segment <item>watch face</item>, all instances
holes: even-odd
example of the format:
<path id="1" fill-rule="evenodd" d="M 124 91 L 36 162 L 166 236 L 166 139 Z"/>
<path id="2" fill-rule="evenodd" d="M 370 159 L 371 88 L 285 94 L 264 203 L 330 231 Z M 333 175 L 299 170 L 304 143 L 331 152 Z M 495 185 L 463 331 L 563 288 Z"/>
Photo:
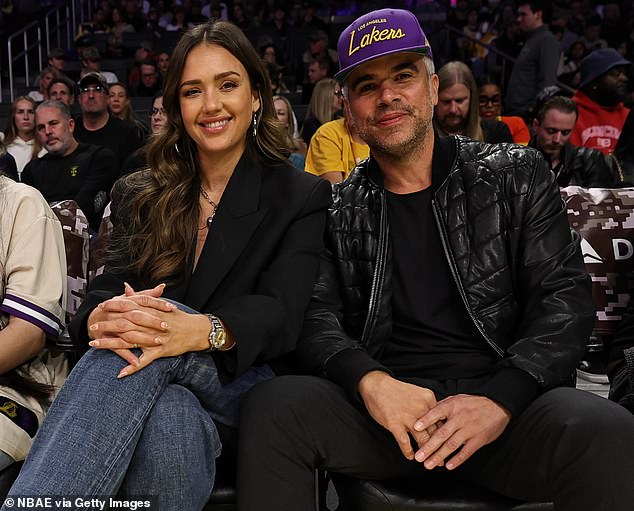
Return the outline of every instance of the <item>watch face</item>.
<path id="1" fill-rule="evenodd" d="M 213 340 L 213 344 L 215 349 L 219 349 L 223 347 L 226 341 L 226 336 L 225 331 L 221 329 L 222 330 L 215 331 L 214 333 Z"/>

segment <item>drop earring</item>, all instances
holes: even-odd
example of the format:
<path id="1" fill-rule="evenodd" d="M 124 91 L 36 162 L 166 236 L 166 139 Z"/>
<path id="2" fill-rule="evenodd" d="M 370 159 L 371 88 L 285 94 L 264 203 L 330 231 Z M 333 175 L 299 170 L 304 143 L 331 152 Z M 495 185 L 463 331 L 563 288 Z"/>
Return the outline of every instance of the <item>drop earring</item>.
<path id="1" fill-rule="evenodd" d="M 252 127 L 253 133 L 253 137 L 256 138 L 257 136 L 257 115 L 255 111 L 253 114 Z"/>

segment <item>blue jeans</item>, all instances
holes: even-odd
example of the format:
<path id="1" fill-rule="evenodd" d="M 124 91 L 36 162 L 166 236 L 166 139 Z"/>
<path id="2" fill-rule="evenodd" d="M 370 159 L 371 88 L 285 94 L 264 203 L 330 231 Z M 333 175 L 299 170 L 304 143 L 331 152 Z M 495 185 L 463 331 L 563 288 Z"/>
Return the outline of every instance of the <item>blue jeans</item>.
<path id="1" fill-rule="evenodd" d="M 215 363 L 210 353 L 187 353 L 177 357 L 158 359 L 137 373 L 122 379 L 115 377 L 127 363 L 112 351 L 91 349 L 77 364 L 47 414 L 19 476 L 10 491 L 10 495 L 23 496 L 72 495 L 90 497 L 115 495 L 119 492 L 125 495 L 157 496 L 160 510 L 202 510 L 211 493 L 215 476 L 215 461 L 222 448 L 214 421 L 219 421 L 230 426 L 237 426 L 240 399 L 254 384 L 274 377 L 268 366 L 254 367 L 228 385 L 221 385 Z"/>

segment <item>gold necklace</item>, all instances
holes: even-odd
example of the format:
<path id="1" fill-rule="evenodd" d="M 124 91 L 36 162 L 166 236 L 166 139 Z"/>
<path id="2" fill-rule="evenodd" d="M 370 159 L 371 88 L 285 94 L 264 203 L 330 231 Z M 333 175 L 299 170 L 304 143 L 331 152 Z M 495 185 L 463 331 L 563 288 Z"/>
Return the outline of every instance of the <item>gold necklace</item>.
<path id="1" fill-rule="evenodd" d="M 206 225 L 207 229 L 210 229 L 213 221 L 213 219 L 216 213 L 218 206 L 210 197 L 206 191 L 204 190 L 202 186 L 201 185 L 200 190 L 200 191 L 205 200 L 212 206 L 212 214 L 208 217 L 206 221 Z M 204 226 L 203 228 L 200 229 L 204 229 Z"/>

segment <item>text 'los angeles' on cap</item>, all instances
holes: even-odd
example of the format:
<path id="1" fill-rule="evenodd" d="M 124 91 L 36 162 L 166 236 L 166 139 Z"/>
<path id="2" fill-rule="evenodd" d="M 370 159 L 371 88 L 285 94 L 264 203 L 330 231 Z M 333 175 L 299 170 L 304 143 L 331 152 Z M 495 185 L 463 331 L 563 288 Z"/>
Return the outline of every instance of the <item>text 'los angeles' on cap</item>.
<path id="1" fill-rule="evenodd" d="M 370 60 L 391 54 L 406 51 L 420 53 L 432 57 L 432 50 L 416 16 L 409 11 L 397 9 L 381 9 L 369 13 L 357 19 L 342 32 L 338 41 L 338 50 L 340 70 L 334 75 L 338 81 L 343 82 L 347 76 L 355 67 Z"/>

